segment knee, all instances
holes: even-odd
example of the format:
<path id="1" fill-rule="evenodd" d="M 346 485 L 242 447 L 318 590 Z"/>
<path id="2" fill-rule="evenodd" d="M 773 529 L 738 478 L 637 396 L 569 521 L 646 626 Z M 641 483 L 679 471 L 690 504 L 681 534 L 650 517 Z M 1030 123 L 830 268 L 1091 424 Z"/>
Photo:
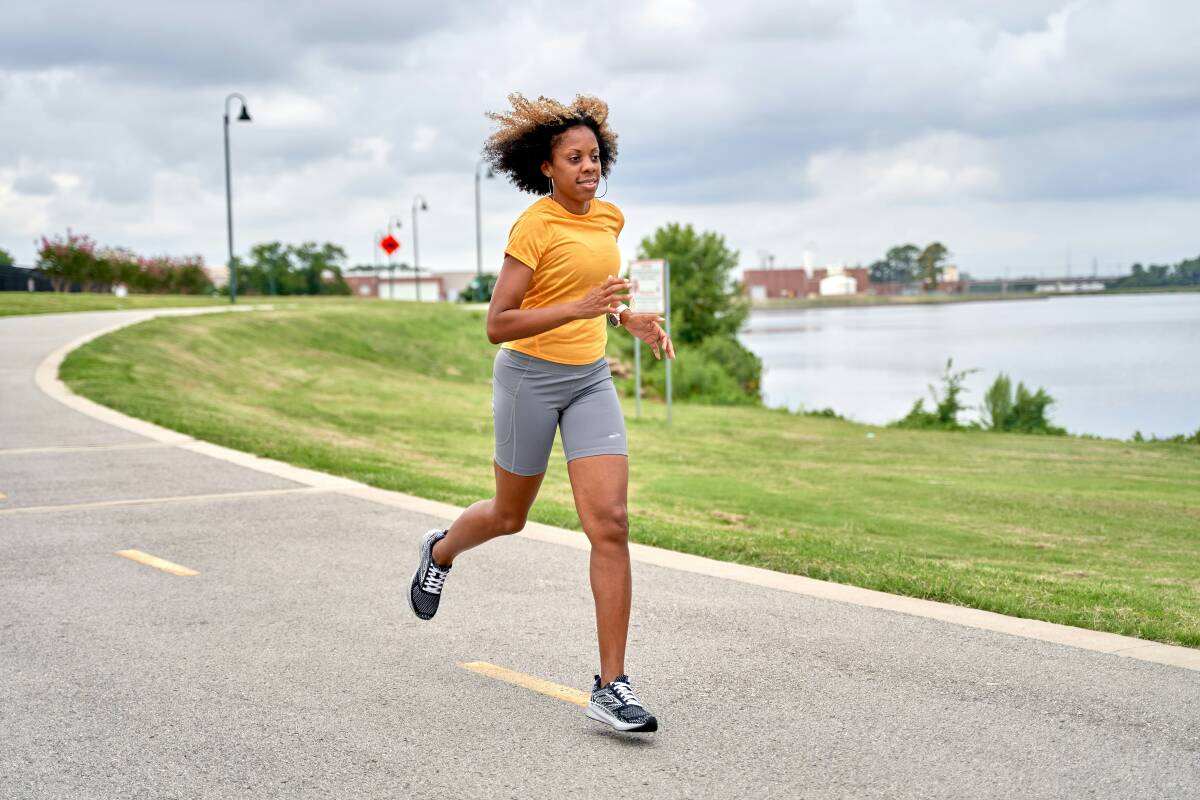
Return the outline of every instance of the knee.
<path id="1" fill-rule="evenodd" d="M 595 530 L 592 536 L 594 545 L 612 548 L 627 548 L 629 527 L 627 509 L 624 505 L 615 505 L 607 508 L 599 514 L 595 522 Z"/>
<path id="2" fill-rule="evenodd" d="M 505 535 L 517 533 L 525 527 L 526 521 L 526 514 L 516 511 L 501 509 L 493 509 L 492 519 L 493 525 L 493 529 L 499 534 Z"/>

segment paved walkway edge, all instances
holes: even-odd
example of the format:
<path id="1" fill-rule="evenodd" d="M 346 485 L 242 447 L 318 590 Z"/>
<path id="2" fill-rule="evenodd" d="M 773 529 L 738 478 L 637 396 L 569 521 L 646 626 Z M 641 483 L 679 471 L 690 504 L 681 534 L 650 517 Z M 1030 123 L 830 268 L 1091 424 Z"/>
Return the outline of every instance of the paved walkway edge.
<path id="1" fill-rule="evenodd" d="M 631 543 L 631 557 L 635 561 L 843 603 L 882 609 L 974 628 L 1192 670 L 1200 672 L 1200 650 L 1002 614 L 845 585 Z M 453 521 L 463 510 L 457 506 L 373 487 L 361 483 L 219 446 L 126 415 L 76 395 L 58 378 L 59 367 L 69 352 L 104 334 L 159 316 L 271 309 L 270 305 L 229 308 L 164 309 L 148 311 L 137 318 L 102 328 L 68 343 L 49 355 L 39 366 L 34 379 L 42 391 L 80 413 L 165 444 L 175 446 L 309 486 Z M 533 540 L 585 550 L 590 546 L 581 533 L 538 523 L 529 523 L 520 535 Z"/>

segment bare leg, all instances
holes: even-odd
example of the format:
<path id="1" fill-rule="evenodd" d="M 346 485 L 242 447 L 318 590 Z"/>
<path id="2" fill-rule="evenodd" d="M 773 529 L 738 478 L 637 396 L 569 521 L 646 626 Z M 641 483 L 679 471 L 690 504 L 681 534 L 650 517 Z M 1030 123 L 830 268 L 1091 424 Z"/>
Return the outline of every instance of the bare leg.
<path id="1" fill-rule="evenodd" d="M 583 528 L 591 543 L 590 576 L 596 611 L 601 670 L 601 684 L 605 685 L 624 672 L 624 660 L 631 603 L 632 584 L 628 546 L 627 495 L 628 479 L 628 458 L 618 455 L 600 455 L 575 459 L 567 463 L 576 505 Z"/>
<path id="2" fill-rule="evenodd" d="M 518 532 L 524 527 L 529 510 L 533 503 L 544 477 L 544 473 L 532 476 L 522 476 L 505 470 L 494 463 L 496 493 L 493 499 L 476 502 L 463 512 L 451 525 L 447 535 L 436 543 L 432 551 L 433 559 L 438 565 L 449 567 L 459 554 L 498 536 Z"/>

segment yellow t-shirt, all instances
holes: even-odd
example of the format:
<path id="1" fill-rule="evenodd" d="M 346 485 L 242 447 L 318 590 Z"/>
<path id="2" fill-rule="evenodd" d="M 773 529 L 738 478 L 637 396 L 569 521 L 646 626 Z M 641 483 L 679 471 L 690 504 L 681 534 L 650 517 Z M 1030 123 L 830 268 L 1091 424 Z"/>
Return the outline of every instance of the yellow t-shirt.
<path id="1" fill-rule="evenodd" d="M 521 309 L 538 308 L 578 300 L 610 276 L 617 276 L 621 267 L 617 239 L 623 227 L 624 217 L 616 205 L 592 198 L 586 215 L 574 215 L 548 196 L 532 204 L 513 224 L 505 252 L 533 269 L 531 284 L 522 301 Z M 504 343 L 503 347 L 543 359 L 564 364 L 590 364 L 604 356 L 607 337 L 607 318 L 602 315 L 595 318 L 572 321 L 541 334 Z"/>

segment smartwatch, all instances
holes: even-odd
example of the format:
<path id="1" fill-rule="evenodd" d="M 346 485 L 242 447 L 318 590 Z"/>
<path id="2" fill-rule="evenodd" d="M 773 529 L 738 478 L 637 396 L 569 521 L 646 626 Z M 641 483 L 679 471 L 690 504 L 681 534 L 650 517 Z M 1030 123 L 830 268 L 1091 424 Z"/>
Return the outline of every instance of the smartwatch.
<path id="1" fill-rule="evenodd" d="M 620 315 L 630 309 L 625 303 L 620 303 L 616 312 L 607 314 L 610 326 L 615 327 L 621 327 Z"/>

